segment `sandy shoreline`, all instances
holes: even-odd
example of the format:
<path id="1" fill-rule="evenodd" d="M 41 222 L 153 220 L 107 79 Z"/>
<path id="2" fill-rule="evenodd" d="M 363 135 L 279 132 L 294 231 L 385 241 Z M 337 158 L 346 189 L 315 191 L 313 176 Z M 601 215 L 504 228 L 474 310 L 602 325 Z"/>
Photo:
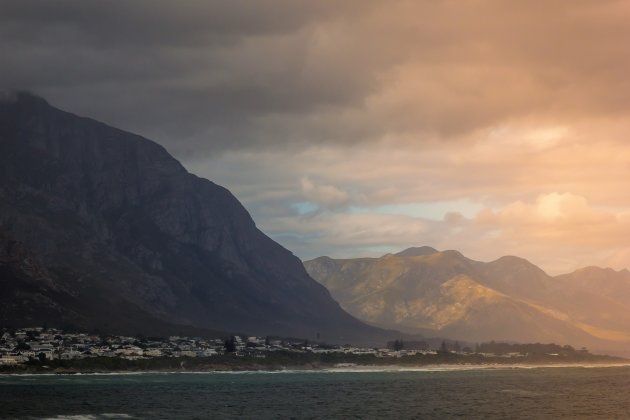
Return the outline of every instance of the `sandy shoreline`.
<path id="1" fill-rule="evenodd" d="M 108 375 L 120 375 L 177 374 L 279 374 L 302 373 L 370 373 L 419 372 L 452 372 L 486 370 L 540 369 L 545 368 L 611 368 L 630 367 L 630 362 L 622 363 L 556 364 L 442 364 L 411 366 L 391 365 L 375 365 L 331 366 L 318 368 L 293 366 L 276 369 L 253 369 L 231 370 L 219 369 L 197 370 L 176 370 L 110 371 L 86 371 L 16 372 L 0 373 L 0 377 L 7 376 L 61 376 Z"/>

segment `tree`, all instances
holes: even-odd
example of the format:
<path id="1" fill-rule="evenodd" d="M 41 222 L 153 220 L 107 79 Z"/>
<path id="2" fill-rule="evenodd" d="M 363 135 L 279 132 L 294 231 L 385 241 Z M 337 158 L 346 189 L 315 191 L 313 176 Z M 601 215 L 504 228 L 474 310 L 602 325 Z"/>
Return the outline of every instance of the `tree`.
<path id="1" fill-rule="evenodd" d="M 26 342 L 22 341 L 20 341 L 15 348 L 14 351 L 27 350 L 31 350 L 31 348 Z"/>
<path id="2" fill-rule="evenodd" d="M 456 341 L 454 347 L 454 349 L 456 353 L 460 353 L 461 352 L 461 348 L 459 343 L 460 342 Z"/>
<path id="3" fill-rule="evenodd" d="M 404 348 L 404 344 L 402 339 L 396 339 L 394 342 L 393 347 L 394 351 L 399 351 L 403 349 Z"/>
<path id="4" fill-rule="evenodd" d="M 143 349 L 147 348 L 147 345 L 141 341 L 137 340 L 135 340 L 133 344 L 133 345 Z"/>
<path id="5" fill-rule="evenodd" d="M 447 344 L 446 344 L 445 340 L 443 340 L 440 347 L 440 352 L 446 353 L 447 352 L 448 352 Z"/>
<path id="6" fill-rule="evenodd" d="M 233 336 L 229 338 L 231 339 L 226 339 L 225 342 L 225 351 L 228 353 L 232 353 L 236 351 L 236 344 L 234 336 Z"/>

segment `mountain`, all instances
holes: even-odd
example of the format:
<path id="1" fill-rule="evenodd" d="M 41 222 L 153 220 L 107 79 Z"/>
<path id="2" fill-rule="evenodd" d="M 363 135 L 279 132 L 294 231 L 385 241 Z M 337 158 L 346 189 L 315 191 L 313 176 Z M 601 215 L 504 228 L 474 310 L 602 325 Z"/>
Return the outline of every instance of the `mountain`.
<path id="1" fill-rule="evenodd" d="M 589 277 L 586 272 L 577 272 L 570 276 L 552 277 L 525 259 L 509 255 L 487 263 L 471 260 L 456 251 L 437 251 L 429 247 L 408 249 L 396 254 L 388 254 L 380 258 L 332 259 L 324 256 L 303 263 L 311 276 L 325 286 L 347 311 L 370 324 L 386 328 L 396 328 L 404 331 L 476 341 L 501 340 L 528 342 L 553 342 L 592 346 L 599 348 L 619 349 L 630 344 L 630 317 L 628 309 L 630 300 L 614 299 L 619 293 L 630 297 L 630 273 L 601 270 L 609 274 L 609 288 L 598 288 L 603 278 L 596 273 Z"/>
<path id="2" fill-rule="evenodd" d="M 577 270 L 572 273 L 556 276 L 557 281 L 566 287 L 577 286 L 595 295 L 606 298 L 623 305 L 630 306 L 630 272 L 626 269 L 616 271 L 610 268 L 603 268 L 590 266 Z"/>
<path id="3" fill-rule="evenodd" d="M 582 328 L 594 335 L 603 339 L 630 342 L 630 279 L 630 273 L 627 269 L 616 271 L 610 268 L 586 267 L 572 273 L 560 275 L 554 278 L 560 291 L 564 291 L 564 298 L 557 303 L 557 307 L 570 314 L 581 323 Z"/>
<path id="4" fill-rule="evenodd" d="M 404 257 L 409 256 L 424 256 L 433 254 L 438 252 L 437 250 L 431 247 L 427 246 L 420 247 L 411 247 L 394 255 Z"/>
<path id="5" fill-rule="evenodd" d="M 394 335 L 363 324 L 340 308 L 326 289 L 308 276 L 298 258 L 259 231 L 247 211 L 227 189 L 191 174 L 161 146 L 145 138 L 53 108 L 44 99 L 27 93 L 3 95 L 0 105 L 0 326 L 45 325 L 128 333 L 168 334 L 174 331 L 215 330 L 316 338 L 331 342 L 384 340 Z"/>

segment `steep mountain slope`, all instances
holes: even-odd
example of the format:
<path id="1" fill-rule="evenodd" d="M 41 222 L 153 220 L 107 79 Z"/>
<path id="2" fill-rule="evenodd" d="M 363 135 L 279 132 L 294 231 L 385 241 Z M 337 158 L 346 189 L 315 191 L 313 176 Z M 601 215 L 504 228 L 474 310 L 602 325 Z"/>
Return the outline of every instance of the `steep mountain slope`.
<path id="1" fill-rule="evenodd" d="M 485 285 L 508 295 L 523 299 L 536 299 L 550 292 L 555 287 L 550 277 L 541 269 L 523 258 L 512 256 L 505 256 L 488 263 L 477 263 L 476 266 L 479 276 Z"/>
<path id="2" fill-rule="evenodd" d="M 581 327 L 594 335 L 601 338 L 622 341 L 630 341 L 630 272 L 626 270 L 616 271 L 610 268 L 586 267 L 571 273 L 554 277 L 557 288 L 549 297 L 555 299 L 557 307 L 570 314 L 582 323 Z"/>
<path id="3" fill-rule="evenodd" d="M 609 268 L 591 267 L 593 266 L 580 269 L 568 274 L 560 275 L 555 277 L 556 281 L 564 287 L 578 287 L 593 294 L 610 299 L 620 304 L 630 306 L 630 272 L 626 269 L 618 271 Z"/>
<path id="4" fill-rule="evenodd" d="M 389 254 L 380 258 L 363 258 L 339 260 L 322 257 L 303 263 L 310 275 L 327 287 L 346 310 L 366 322 L 383 327 L 470 340 L 548 341 L 613 348 L 616 342 L 625 343 L 625 331 L 629 331 L 630 323 L 627 307 L 611 300 L 606 296 L 598 296 L 578 285 L 569 286 L 549 276 L 536 266 L 521 258 L 508 256 L 489 263 L 470 260 L 457 251 L 438 252 L 427 247 L 409 249 L 394 255 Z"/>
<path id="5" fill-rule="evenodd" d="M 245 209 L 225 188 L 190 174 L 161 147 L 150 140 L 53 108 L 43 99 L 21 92 L 0 99 L 0 233 L 2 298 L 1 324 L 62 324 L 113 331 L 140 332 L 150 330 L 169 330 L 172 324 L 259 334 L 280 334 L 311 338 L 317 335 L 328 341 L 372 340 L 386 337 L 386 332 L 364 325 L 341 309 L 326 289 L 310 278 L 296 257 L 259 231 Z"/>

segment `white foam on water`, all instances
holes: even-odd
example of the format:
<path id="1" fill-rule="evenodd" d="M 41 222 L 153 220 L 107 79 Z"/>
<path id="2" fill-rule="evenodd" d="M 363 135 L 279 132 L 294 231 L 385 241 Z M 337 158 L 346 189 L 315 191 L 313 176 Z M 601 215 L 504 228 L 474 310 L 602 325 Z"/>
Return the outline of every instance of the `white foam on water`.
<path id="1" fill-rule="evenodd" d="M 132 419 L 136 417 L 125 413 L 100 413 L 98 414 L 87 414 L 65 415 L 58 415 L 51 417 L 46 417 L 40 419 L 44 420 L 90 420 L 113 419 Z"/>
<path id="2" fill-rule="evenodd" d="M 370 372 L 374 373 L 379 372 L 449 372 L 487 370 L 503 370 L 526 369 L 568 368 L 610 368 L 629 367 L 630 363 L 616 364 L 561 364 L 539 365 L 519 365 L 491 364 L 469 365 L 437 365 L 415 366 L 362 366 L 324 369 L 324 371 L 335 373 Z"/>
<path id="3" fill-rule="evenodd" d="M 550 364 L 546 365 L 510 364 L 450 365 L 441 365 L 405 366 L 393 365 L 379 366 L 375 365 L 338 367 L 315 369 L 291 369 L 269 370 L 248 370 L 226 371 L 221 370 L 211 371 L 149 371 L 113 372 L 65 373 L 34 373 L 0 374 L 0 378 L 17 377 L 33 380 L 37 377 L 61 376 L 65 377 L 82 376 L 92 377 L 99 376 L 131 376 L 154 375 L 249 375 L 321 373 L 366 373 L 389 372 L 438 372 L 488 370 L 537 369 L 562 368 L 609 368 L 630 367 L 630 362 L 625 363 L 597 364 Z"/>

